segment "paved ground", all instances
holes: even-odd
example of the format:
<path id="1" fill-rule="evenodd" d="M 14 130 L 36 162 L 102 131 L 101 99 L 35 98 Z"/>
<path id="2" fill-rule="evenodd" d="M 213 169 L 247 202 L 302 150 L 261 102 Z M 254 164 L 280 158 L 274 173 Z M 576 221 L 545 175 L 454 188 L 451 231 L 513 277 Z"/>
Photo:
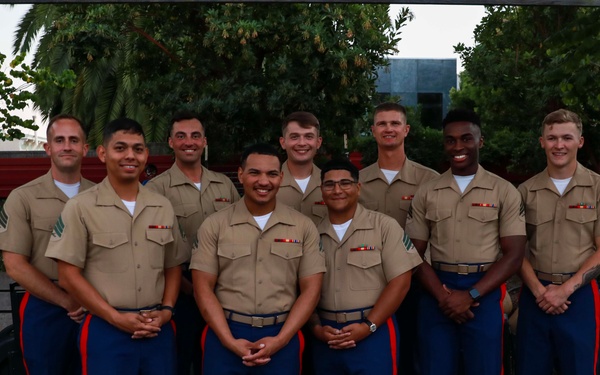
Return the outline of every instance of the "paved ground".
<path id="1" fill-rule="evenodd" d="M 10 302 L 9 285 L 12 281 L 5 272 L 0 272 L 0 310 L 10 310 L 11 308 Z M 12 318 L 10 313 L 0 313 L 0 331 L 12 323 Z"/>

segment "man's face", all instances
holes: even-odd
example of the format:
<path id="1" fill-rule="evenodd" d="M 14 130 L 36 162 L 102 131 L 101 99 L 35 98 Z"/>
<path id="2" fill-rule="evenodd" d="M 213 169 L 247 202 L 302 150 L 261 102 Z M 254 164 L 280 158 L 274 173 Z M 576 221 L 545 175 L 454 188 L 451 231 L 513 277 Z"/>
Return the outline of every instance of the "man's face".
<path id="1" fill-rule="evenodd" d="M 315 156 L 322 143 L 322 138 L 318 136 L 317 129 L 314 127 L 302 128 L 298 122 L 293 121 L 288 124 L 283 137 L 280 137 L 280 143 L 282 148 L 286 151 L 289 161 L 296 164 L 312 163 Z"/>
<path id="2" fill-rule="evenodd" d="M 443 131 L 444 143 L 444 149 L 449 158 L 452 174 L 465 176 L 474 175 L 477 171 L 479 159 L 479 150 L 483 145 L 483 139 L 479 127 L 469 122 L 463 121 L 458 122 L 453 122 L 446 125 Z"/>
<path id="3" fill-rule="evenodd" d="M 194 164 L 199 162 L 203 151 L 207 143 L 203 126 L 198 119 L 190 119 L 188 120 L 182 120 L 174 123 L 173 126 L 171 135 L 168 140 L 169 145 L 174 151 L 175 156 L 177 160 L 186 164 Z"/>
<path id="4" fill-rule="evenodd" d="M 323 200 L 327 206 L 330 213 L 341 213 L 356 209 L 360 192 L 360 183 L 354 181 L 349 171 L 345 170 L 331 170 L 325 173 L 321 186 Z"/>
<path id="5" fill-rule="evenodd" d="M 275 202 L 277 193 L 283 176 L 280 167 L 279 159 L 275 156 L 271 155 L 251 154 L 247 159 L 244 167 L 238 168 L 238 177 L 244 188 L 244 196 L 246 202 L 257 206 L 261 206 L 271 204 Z"/>
<path id="6" fill-rule="evenodd" d="M 406 123 L 406 119 L 403 113 L 396 111 L 383 111 L 377 113 L 374 117 L 374 123 L 370 128 L 379 148 L 394 149 L 403 146 L 404 140 L 408 134 L 411 126 Z"/>
<path id="7" fill-rule="evenodd" d="M 119 182 L 125 184 L 139 181 L 139 175 L 143 172 L 148 156 L 148 150 L 141 134 L 128 133 L 122 130 L 114 133 L 106 145 L 98 146 L 97 153 L 100 160 L 106 164 L 107 172 L 112 181 Z"/>
<path id="8" fill-rule="evenodd" d="M 52 165 L 62 172 L 69 173 L 76 172 L 80 170 L 82 160 L 88 150 L 88 146 L 85 142 L 85 136 L 83 131 L 77 122 L 71 119 L 61 119 L 54 122 L 49 131 L 49 138 L 44 145 L 45 153 L 50 156 Z"/>
<path id="9" fill-rule="evenodd" d="M 548 166 L 559 168 L 571 165 L 575 165 L 577 161 L 577 150 L 583 146 L 584 140 L 577 128 L 576 124 L 572 122 L 566 123 L 544 125 L 542 137 L 540 137 L 540 143 L 546 154 Z"/>

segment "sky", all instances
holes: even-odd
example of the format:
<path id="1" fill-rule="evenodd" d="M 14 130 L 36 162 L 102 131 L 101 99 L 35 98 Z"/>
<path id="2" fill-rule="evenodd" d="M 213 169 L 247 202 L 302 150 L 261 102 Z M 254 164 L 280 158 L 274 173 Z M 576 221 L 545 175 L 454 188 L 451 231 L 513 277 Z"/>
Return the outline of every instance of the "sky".
<path id="1" fill-rule="evenodd" d="M 391 6 L 390 13 L 395 16 L 402 7 L 409 7 L 415 18 L 402 28 L 401 40 L 397 47 L 399 51 L 396 56 L 403 58 L 457 58 L 457 72 L 462 71 L 461 63 L 458 55 L 454 53 L 453 46 L 460 42 L 470 47 L 474 44 L 473 31 L 485 13 L 484 7 L 477 5 L 435 5 L 395 4 Z M 8 5 L 0 5 L 0 52 L 8 56 L 5 63 L 1 68 L 4 72 L 8 72 L 8 64 L 12 58 L 12 45 L 17 24 L 31 5 L 16 5 L 12 8 Z"/>

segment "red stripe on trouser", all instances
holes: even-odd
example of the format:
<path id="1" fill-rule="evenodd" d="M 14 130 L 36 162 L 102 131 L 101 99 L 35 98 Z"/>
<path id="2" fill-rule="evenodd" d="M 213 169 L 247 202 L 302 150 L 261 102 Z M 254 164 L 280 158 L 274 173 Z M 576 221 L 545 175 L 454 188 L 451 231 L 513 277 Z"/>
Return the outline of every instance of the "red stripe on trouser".
<path id="1" fill-rule="evenodd" d="M 303 360 L 302 362 L 303 355 L 305 348 L 305 340 L 303 335 L 301 331 L 298 331 L 299 345 L 299 365 L 300 363 L 299 370 L 300 368 L 299 374 L 302 374 L 302 368 Z"/>
<path id="2" fill-rule="evenodd" d="M 393 318 L 389 317 L 386 322 L 388 328 L 390 341 L 390 346 L 392 362 L 392 375 L 397 375 L 397 353 L 398 349 L 397 346 L 398 342 L 398 338 L 396 334 L 396 328 L 393 323 Z"/>
<path id="3" fill-rule="evenodd" d="M 89 326 L 91 318 L 91 314 L 87 314 L 82 327 L 80 335 L 80 351 L 82 366 L 82 375 L 87 375 L 88 371 L 87 366 L 87 346 L 88 342 Z"/>
<path id="4" fill-rule="evenodd" d="M 504 375 L 504 330 L 505 326 L 504 317 L 504 305 L 503 303 L 506 296 L 507 291 L 506 287 L 506 283 L 502 283 L 500 287 L 500 309 L 502 317 L 501 340 L 501 348 L 500 346 L 501 354 L 501 370 L 500 375 Z"/>
<path id="5" fill-rule="evenodd" d="M 176 337 L 176 325 L 173 319 L 171 319 L 170 322 L 173 329 L 173 332 Z"/>
<path id="6" fill-rule="evenodd" d="M 21 351 L 23 355 L 23 362 L 25 370 L 27 375 L 29 375 L 29 371 L 25 358 L 24 352 L 23 335 L 24 313 L 30 296 L 30 292 L 26 292 L 23 297 L 21 301 L 19 309 L 20 327 L 19 335 L 20 339 L 20 343 Z"/>
<path id="7" fill-rule="evenodd" d="M 591 285 L 594 298 L 594 313 L 596 326 L 595 329 L 595 344 L 594 369 L 593 374 L 596 375 L 597 373 L 597 368 L 598 354 L 600 349 L 599 345 L 600 335 L 600 293 L 598 289 L 598 285 L 596 280 L 592 280 Z"/>
<path id="8" fill-rule="evenodd" d="M 200 342 L 202 353 L 202 366 L 204 365 L 205 361 L 204 362 L 205 347 L 205 343 L 208 330 L 208 323 L 204 328 L 201 337 L 201 342 Z"/>

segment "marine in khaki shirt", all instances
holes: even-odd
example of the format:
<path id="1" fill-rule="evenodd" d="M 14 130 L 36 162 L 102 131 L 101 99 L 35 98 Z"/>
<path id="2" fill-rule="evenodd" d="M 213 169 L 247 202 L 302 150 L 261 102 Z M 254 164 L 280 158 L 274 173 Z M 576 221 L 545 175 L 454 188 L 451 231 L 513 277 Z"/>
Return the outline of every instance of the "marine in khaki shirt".
<path id="1" fill-rule="evenodd" d="M 287 161 L 282 165 L 283 179 L 276 197 L 279 201 L 295 209 L 311 219 L 317 225 L 325 215 L 327 210 L 322 200 L 320 185 L 320 169 L 312 162 L 322 142 L 320 135 L 320 125 L 318 119 L 312 114 L 308 112 L 293 112 L 284 119 L 282 127 L 282 137 L 280 137 L 280 145 L 287 153 Z"/>
<path id="2" fill-rule="evenodd" d="M 503 366 L 502 354 L 503 320 L 502 302 L 505 292 L 504 283 L 519 269 L 525 250 L 525 232 L 524 211 L 518 191 L 508 182 L 484 170 L 479 164 L 479 151 L 484 143 L 478 115 L 469 110 L 456 109 L 448 112 L 442 123 L 443 129 L 444 149 L 450 161 L 450 169 L 439 177 L 422 185 L 414 196 L 405 229 L 422 257 L 429 243 L 431 254 L 431 265 L 424 262 L 415 274 L 425 291 L 419 303 L 419 317 L 418 326 L 420 363 L 423 375 L 455 374 L 461 360 L 467 373 L 501 375 Z M 446 343 L 441 351 L 440 342 Z"/>
<path id="3" fill-rule="evenodd" d="M 336 374 L 338 369 L 349 368 L 348 373 L 375 374 L 393 374 L 396 364 L 397 346 L 390 343 L 397 342 L 395 311 L 403 300 L 410 286 L 411 270 L 422 262 L 410 240 L 396 221 L 383 214 L 364 209 L 357 201 L 362 187 L 358 182 L 359 170 L 347 160 L 333 160 L 325 164 L 322 172 L 323 179 L 321 187 L 329 214 L 318 226 L 321 237 L 321 245 L 325 254 L 327 267 L 317 314 L 311 319 L 314 334 L 318 341 L 312 350 L 317 374 Z M 346 355 L 358 357 L 361 361 L 347 362 Z M 343 353 L 350 348 L 354 348 L 351 354 Z"/>
<path id="4" fill-rule="evenodd" d="M 584 143 L 582 122 L 578 115 L 568 110 L 560 109 L 547 115 L 542 122 L 540 144 L 546 154 L 547 168 L 521 185 L 519 189 L 525 205 L 528 245 L 529 250 L 522 264 L 520 275 L 525 285 L 520 295 L 517 337 L 517 375 L 533 374 L 552 375 L 554 366 L 562 373 L 579 375 L 596 373 L 599 351 L 600 327 L 598 321 L 600 314 L 600 296 L 596 279 L 600 273 L 600 210 L 600 176 L 577 162 L 577 153 Z"/>
<path id="5" fill-rule="evenodd" d="M 27 290 L 19 306 L 12 306 L 20 311 L 19 333 L 24 362 L 30 374 L 66 375 L 78 373 L 79 355 L 76 345 L 78 327 L 83 317 L 82 306 L 55 283 L 58 278 L 56 263 L 44 256 L 52 230 L 68 198 L 94 185 L 81 176 L 81 163 L 88 149 L 84 130 L 80 120 L 72 116 L 63 114 L 50 119 L 46 134 L 48 142 L 43 146 L 50 159 L 50 169 L 48 173 L 12 191 L 0 212 L 0 245 L 7 274 Z"/>
<path id="6" fill-rule="evenodd" d="M 275 147 L 258 144 L 244 150 L 238 176 L 244 187 L 244 197 L 239 202 L 209 217 L 202 225 L 198 234 L 199 243 L 193 249 L 190 267 L 193 273 L 194 289 L 199 308 L 208 325 L 203 345 L 204 353 L 203 371 L 205 375 L 235 372 L 242 373 L 250 371 L 250 367 L 263 366 L 270 373 L 297 374 L 300 367 L 301 349 L 299 331 L 316 306 L 325 269 L 323 254 L 319 250 L 317 229 L 309 219 L 289 207 L 277 202 L 276 196 L 281 180 L 281 166 Z"/>
<path id="7" fill-rule="evenodd" d="M 174 374 L 176 368 L 174 327 L 170 324 L 181 279 L 181 264 L 189 258 L 188 245 L 181 243 L 180 231 L 172 206 L 166 198 L 147 189 L 138 182 L 147 161 L 148 154 L 142 126 L 134 120 L 122 118 L 108 123 L 104 129 L 103 144 L 97 147 L 98 158 L 107 166 L 107 176 L 103 182 L 68 202 L 55 227 L 46 255 L 58 261 L 59 282 L 88 312 L 82 324 L 79 345 L 82 356 L 83 373 L 91 375 L 116 374 L 132 374 L 155 375 Z"/>

